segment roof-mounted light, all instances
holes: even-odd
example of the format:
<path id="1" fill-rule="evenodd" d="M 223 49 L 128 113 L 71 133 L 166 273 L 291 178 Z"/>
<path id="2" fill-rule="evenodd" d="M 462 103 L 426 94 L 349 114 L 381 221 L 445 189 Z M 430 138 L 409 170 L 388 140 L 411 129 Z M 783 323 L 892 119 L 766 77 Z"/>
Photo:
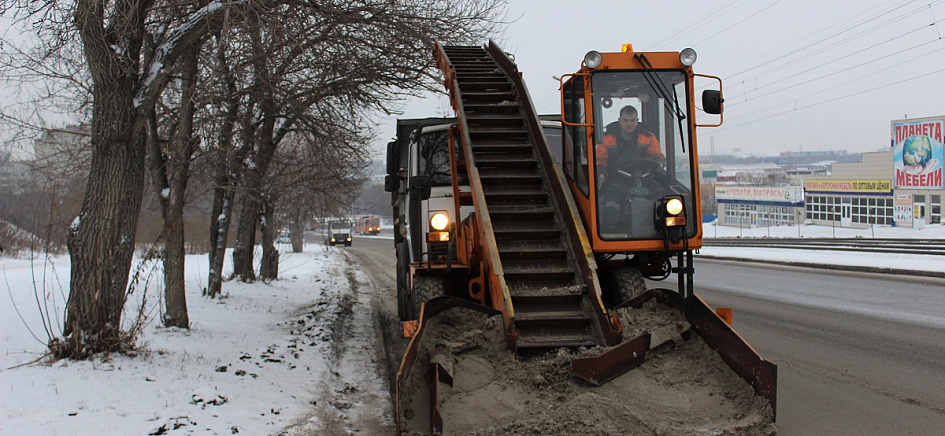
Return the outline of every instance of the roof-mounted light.
<path id="1" fill-rule="evenodd" d="M 623 45 L 622 43 L 621 52 L 624 53 L 632 53 L 633 51 L 632 44 L 628 43 L 624 43 Z"/>
<path id="2" fill-rule="evenodd" d="M 584 60 L 585 65 L 589 68 L 594 69 L 600 66 L 602 62 L 602 57 L 600 53 L 592 50 L 585 55 Z"/>
<path id="3" fill-rule="evenodd" d="M 690 48 L 684 48 L 680 53 L 679 58 L 681 63 L 685 66 L 692 66 L 695 62 L 697 58 L 697 55 L 694 49 Z"/>

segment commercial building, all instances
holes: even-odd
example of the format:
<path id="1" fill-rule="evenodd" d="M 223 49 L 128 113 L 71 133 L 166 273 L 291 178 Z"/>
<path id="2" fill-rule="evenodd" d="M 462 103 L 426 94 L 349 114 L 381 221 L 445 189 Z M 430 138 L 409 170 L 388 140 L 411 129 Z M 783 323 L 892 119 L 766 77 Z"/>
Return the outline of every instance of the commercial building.
<path id="1" fill-rule="evenodd" d="M 718 221 L 721 225 L 749 227 L 758 227 L 788 225 L 794 225 L 803 220 L 804 202 L 803 192 L 801 186 L 755 186 L 733 185 L 716 185 L 715 190 L 715 197 L 718 204 Z"/>
<path id="2" fill-rule="evenodd" d="M 891 134 L 890 148 L 884 152 L 865 153 L 860 164 L 834 164 L 830 178 L 809 179 L 805 180 L 805 197 L 807 217 L 817 224 L 833 224 L 845 227 L 867 227 L 873 224 L 920 228 L 926 225 L 941 223 L 941 201 L 943 189 L 942 173 L 945 154 L 943 147 L 943 131 L 945 127 L 945 116 L 897 120 L 891 122 Z"/>
<path id="3" fill-rule="evenodd" d="M 892 225 L 894 200 L 890 172 L 892 166 L 892 151 L 863 153 L 861 163 L 836 163 L 832 166 L 831 177 L 808 178 L 804 182 L 806 218 L 819 225 L 835 225 L 841 227 L 865 228 L 871 225 Z"/>

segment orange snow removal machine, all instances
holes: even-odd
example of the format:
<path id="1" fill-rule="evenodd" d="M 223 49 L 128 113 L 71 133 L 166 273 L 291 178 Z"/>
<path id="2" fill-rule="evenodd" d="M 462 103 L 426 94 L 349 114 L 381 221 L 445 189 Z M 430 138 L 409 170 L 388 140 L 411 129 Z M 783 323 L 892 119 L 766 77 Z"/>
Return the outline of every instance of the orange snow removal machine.
<path id="1" fill-rule="evenodd" d="M 386 187 L 393 200 L 399 313 L 412 336 L 397 376 L 397 423 L 402 432 L 450 432 L 441 399 L 443 385 L 460 377 L 463 366 L 449 363 L 450 347 L 424 344 L 424 335 L 458 310 L 500 317 L 504 346 L 522 361 L 555 350 L 600 350 L 571 360 L 571 373 L 578 382 L 605 388 L 607 382 L 646 362 L 647 352 L 659 345 L 648 331 L 630 336 L 621 321 L 621 308 L 640 308 L 652 301 L 677 309 L 686 333 L 702 340 L 769 405 L 772 422 L 776 404 L 776 366 L 760 357 L 720 316 L 693 292 L 693 253 L 702 246 L 703 230 L 699 188 L 696 128 L 721 126 L 723 101 L 720 78 L 693 73 L 696 52 L 637 52 L 627 43 L 620 52 L 588 52 L 576 73 L 560 76 L 560 114 L 537 116 L 524 81 L 511 58 L 491 41 L 483 47 L 436 45 L 435 54 L 456 118 L 400 120 L 396 141 L 389 143 Z M 406 422 L 419 417 L 425 422 L 420 429 Z M 696 83 L 710 86 L 697 99 Z M 663 279 L 676 282 L 669 289 L 658 286 Z M 697 124 L 697 114 L 710 122 Z M 411 395 L 409 411 L 404 395 Z"/>

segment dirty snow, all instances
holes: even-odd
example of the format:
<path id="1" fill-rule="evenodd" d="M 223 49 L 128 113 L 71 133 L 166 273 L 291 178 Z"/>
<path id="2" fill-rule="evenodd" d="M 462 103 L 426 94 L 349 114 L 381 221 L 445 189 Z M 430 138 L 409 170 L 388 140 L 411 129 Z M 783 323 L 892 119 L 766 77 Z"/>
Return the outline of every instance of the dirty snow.
<path id="1" fill-rule="evenodd" d="M 45 435 L 250 434 L 319 434 L 346 421 L 374 423 L 367 433 L 376 434 L 378 429 L 392 428 L 384 370 L 371 351 L 376 349 L 370 306 L 371 293 L 365 274 L 347 263 L 341 251 L 310 244 L 303 253 L 281 253 L 283 279 L 269 284 L 226 282 L 222 299 L 209 300 L 199 295 L 207 269 L 206 255 L 187 256 L 190 331 L 160 327 L 159 275 L 146 264 L 142 269 L 152 279 L 148 290 L 136 289 L 128 303 L 129 311 L 142 307 L 147 318 L 137 356 L 101 355 L 89 361 L 52 361 L 43 356 L 48 329 L 60 335 L 69 275 L 69 257 L 53 257 L 43 269 L 44 260 L 0 258 L 2 301 L 0 305 L 0 391 L 0 435 Z"/>

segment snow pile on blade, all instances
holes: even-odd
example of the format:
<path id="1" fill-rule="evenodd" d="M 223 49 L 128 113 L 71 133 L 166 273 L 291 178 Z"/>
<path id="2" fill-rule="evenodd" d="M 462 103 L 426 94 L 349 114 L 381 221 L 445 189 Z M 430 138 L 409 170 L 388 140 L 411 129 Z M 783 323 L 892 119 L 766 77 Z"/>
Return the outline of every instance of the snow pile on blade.
<path id="1" fill-rule="evenodd" d="M 506 350 L 501 316 L 491 316 L 466 309 L 452 308 L 430 319 L 420 345 L 417 361 L 408 377 L 401 401 L 402 431 L 405 435 L 430 433 L 430 349 L 440 350 L 435 357 L 451 370 L 454 384 L 438 383 L 439 410 L 443 420 L 443 434 L 532 434 L 555 435 L 592 434 L 658 435 L 760 435 L 776 433 L 770 406 L 763 398 L 756 396 L 751 386 L 735 374 L 699 336 L 688 332 L 688 321 L 676 310 L 651 300 L 640 309 L 622 308 L 619 312 L 627 340 L 644 331 L 652 333 L 654 347 L 642 365 L 598 387 L 591 386 L 571 376 L 571 359 L 599 355 L 605 349 L 601 347 L 573 352 L 563 349 L 541 356 L 520 360 Z"/>

